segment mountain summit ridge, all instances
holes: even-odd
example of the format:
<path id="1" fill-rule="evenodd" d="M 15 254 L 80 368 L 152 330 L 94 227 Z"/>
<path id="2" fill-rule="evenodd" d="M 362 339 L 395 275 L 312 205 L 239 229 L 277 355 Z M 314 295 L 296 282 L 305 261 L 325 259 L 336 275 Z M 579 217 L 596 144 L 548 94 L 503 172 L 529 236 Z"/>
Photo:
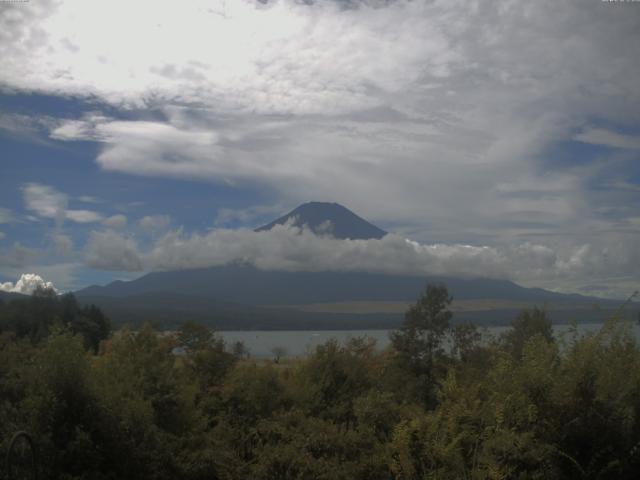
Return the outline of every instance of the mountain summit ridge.
<path id="1" fill-rule="evenodd" d="M 372 224 L 345 207 L 337 203 L 312 201 L 302 204 L 283 216 L 271 222 L 256 229 L 255 232 L 271 230 L 275 226 L 290 223 L 298 227 L 306 226 L 317 234 L 330 234 L 336 238 L 343 239 L 379 239 L 385 236 L 387 232 Z"/>

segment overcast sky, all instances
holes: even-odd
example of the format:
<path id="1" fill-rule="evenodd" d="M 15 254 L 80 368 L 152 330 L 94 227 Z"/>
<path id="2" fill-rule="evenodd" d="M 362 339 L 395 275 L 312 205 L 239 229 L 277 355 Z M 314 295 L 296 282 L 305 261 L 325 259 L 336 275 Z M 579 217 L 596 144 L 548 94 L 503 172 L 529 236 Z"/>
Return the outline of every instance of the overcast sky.
<path id="1" fill-rule="evenodd" d="M 0 2 L 0 285 L 10 290 L 23 273 L 38 274 L 62 291 L 139 275 L 151 270 L 217 265 L 240 257 L 264 268 L 362 270 L 487 276 L 512 279 L 526 286 L 624 298 L 640 286 L 640 2 L 564 1 L 241 1 L 56 1 Z M 379 241 L 353 242 L 317 237 L 290 227 L 258 235 L 250 230 L 309 200 L 337 202 L 395 235 Z"/>

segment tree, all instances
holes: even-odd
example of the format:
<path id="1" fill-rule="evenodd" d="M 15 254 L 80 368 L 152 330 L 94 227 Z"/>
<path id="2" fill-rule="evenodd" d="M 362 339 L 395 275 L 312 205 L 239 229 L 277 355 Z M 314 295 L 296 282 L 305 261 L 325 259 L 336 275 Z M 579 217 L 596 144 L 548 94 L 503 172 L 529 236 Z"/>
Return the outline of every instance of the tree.
<path id="1" fill-rule="evenodd" d="M 218 383 L 236 362 L 238 358 L 225 350 L 225 343 L 223 339 L 215 334 L 210 328 L 192 321 L 183 322 L 177 340 L 180 347 L 184 348 L 186 355 L 183 362 L 192 372 L 198 380 L 203 391 Z"/>
<path id="2" fill-rule="evenodd" d="M 275 346 L 271 349 L 271 353 L 273 354 L 274 359 L 274 363 L 278 364 L 279 363 L 281 358 L 287 355 L 287 351 L 286 347 L 280 346 Z"/>
<path id="3" fill-rule="evenodd" d="M 357 338 L 350 340 L 346 345 L 342 346 L 333 338 L 322 344 L 317 346 L 314 352 L 303 361 L 301 367 L 296 373 L 297 392 L 295 396 L 308 415 L 318 416 L 344 426 L 347 430 L 355 424 L 355 415 L 353 405 L 355 399 L 362 395 L 372 386 L 370 363 L 376 344 Z"/>
<path id="4" fill-rule="evenodd" d="M 213 345 L 215 338 L 214 334 L 210 328 L 196 322 L 190 321 L 185 321 L 181 326 L 178 335 L 178 341 L 180 346 L 190 353 L 207 349 Z"/>
<path id="5" fill-rule="evenodd" d="M 521 357 L 525 345 L 529 340 L 538 335 L 550 343 L 554 341 L 552 326 L 552 322 L 545 310 L 535 307 L 531 310 L 525 310 L 519 314 L 517 318 L 511 324 L 511 329 L 503 334 L 501 339 L 505 347 L 514 357 L 519 358 Z"/>
<path id="6" fill-rule="evenodd" d="M 441 347 L 442 341 L 449 327 L 449 322 L 452 316 L 449 306 L 452 300 L 445 285 L 427 285 L 424 292 L 412 306 L 406 311 L 404 323 L 400 330 L 392 333 L 391 338 L 394 348 L 414 366 L 420 369 L 424 366 L 431 366 L 434 356 L 442 351 Z"/>
<path id="7" fill-rule="evenodd" d="M 73 334 L 80 334 L 84 339 L 85 348 L 97 351 L 101 341 L 107 339 L 111 330 L 110 321 L 96 305 L 80 306 L 73 294 L 68 294 L 57 296 L 53 290 L 38 288 L 31 297 L 15 299 L 8 304 L 0 308 L 0 331 L 12 331 L 18 338 L 27 337 L 35 344 L 47 338 L 55 325 L 62 326 L 69 329 Z"/>
<path id="8" fill-rule="evenodd" d="M 435 397 L 433 393 L 435 374 L 434 359 L 442 353 L 442 341 L 449 328 L 449 322 L 452 316 L 449 306 L 452 300 L 445 285 L 427 285 L 424 291 L 415 304 L 410 307 L 405 314 L 405 319 L 401 329 L 391 334 L 392 345 L 398 354 L 400 363 L 417 378 L 416 393 L 421 401 L 427 404 L 432 404 Z"/>
<path id="9" fill-rule="evenodd" d="M 457 325 L 452 329 L 452 354 L 459 357 L 462 362 L 466 362 L 481 338 L 481 334 L 473 323 L 467 321 Z"/>
<path id="10" fill-rule="evenodd" d="M 250 352 L 248 348 L 243 341 L 239 340 L 234 342 L 232 346 L 232 354 L 238 359 L 249 358 Z"/>

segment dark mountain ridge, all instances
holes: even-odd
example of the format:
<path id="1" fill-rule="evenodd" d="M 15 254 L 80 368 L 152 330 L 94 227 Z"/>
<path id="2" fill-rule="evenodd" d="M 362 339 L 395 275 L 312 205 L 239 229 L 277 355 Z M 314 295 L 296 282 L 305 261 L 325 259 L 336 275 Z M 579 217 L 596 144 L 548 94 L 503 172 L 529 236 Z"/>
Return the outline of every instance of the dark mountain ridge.
<path id="1" fill-rule="evenodd" d="M 304 272 L 266 271 L 250 266 L 227 265 L 219 267 L 176 271 L 154 272 L 129 282 L 117 281 L 103 287 L 92 286 L 77 292 L 78 296 L 99 296 L 122 297 L 166 291 L 187 295 L 202 296 L 222 302 L 230 302 L 251 305 L 281 305 L 371 300 L 382 301 L 414 301 L 427 283 L 444 283 L 455 299 L 504 299 L 535 302 L 568 302 L 593 303 L 599 299 L 574 294 L 567 295 L 536 288 L 525 288 L 507 280 L 485 279 L 470 279 L 436 276 L 407 276 L 352 272 Z"/>

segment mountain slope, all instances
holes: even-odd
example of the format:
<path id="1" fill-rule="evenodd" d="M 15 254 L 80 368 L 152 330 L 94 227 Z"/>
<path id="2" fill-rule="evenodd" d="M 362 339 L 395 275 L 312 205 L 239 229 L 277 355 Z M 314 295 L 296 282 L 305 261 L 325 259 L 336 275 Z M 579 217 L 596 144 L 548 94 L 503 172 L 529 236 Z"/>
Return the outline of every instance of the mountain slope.
<path id="1" fill-rule="evenodd" d="M 20 293 L 12 292 L 8 292 L 0 290 L 0 301 L 8 302 L 15 299 L 21 299 L 26 297 L 26 295 Z"/>
<path id="2" fill-rule="evenodd" d="M 276 225 L 282 225 L 289 222 L 298 227 L 306 226 L 317 234 L 330 234 L 337 238 L 344 239 L 378 239 L 383 237 L 388 233 L 368 222 L 341 205 L 336 203 L 316 202 L 310 202 L 301 205 L 287 214 L 266 225 L 260 227 L 255 231 L 262 231 L 269 230 Z"/>
<path id="3" fill-rule="evenodd" d="M 564 302 L 592 303 L 597 299 L 575 295 L 567 295 L 534 288 L 525 288 L 507 280 L 483 279 L 465 279 L 449 277 L 423 276 L 405 276 L 352 272 L 303 272 L 265 271 L 249 266 L 228 265 L 223 267 L 165 272 L 154 272 L 129 282 L 116 281 L 104 287 L 94 286 L 78 291 L 77 296 L 98 296 L 123 297 L 154 292 L 172 291 L 176 294 L 202 296 L 221 302 L 231 302 L 249 305 L 281 305 L 370 300 L 383 301 L 414 301 L 427 283 L 445 283 L 455 299 L 503 299 L 536 302 Z"/>
<path id="4" fill-rule="evenodd" d="M 317 304 L 331 305 L 331 302 L 372 302 L 393 301 L 413 302 L 427 282 L 446 283 L 455 300 L 505 299 L 550 307 L 551 316 L 555 322 L 600 322 L 606 320 L 619 302 L 609 302 L 577 295 L 565 295 L 538 289 L 523 288 L 512 282 L 499 280 L 396 276 L 360 273 L 311 272 L 268 272 L 245 266 L 229 266 L 207 269 L 152 273 L 131 282 L 115 282 L 104 287 L 92 287 L 76 292 L 79 302 L 96 304 L 117 324 L 128 323 L 139 324 L 146 321 L 156 322 L 165 328 L 174 328 L 185 320 L 199 321 L 219 329 L 294 330 L 398 328 L 402 320 L 402 312 L 382 312 L 373 308 L 370 313 L 312 311 L 295 306 Z M 496 307 L 496 310 L 455 311 L 454 322 L 468 320 L 480 325 L 508 325 L 520 309 Z M 593 303 L 598 303 L 602 309 L 592 309 Z"/>

